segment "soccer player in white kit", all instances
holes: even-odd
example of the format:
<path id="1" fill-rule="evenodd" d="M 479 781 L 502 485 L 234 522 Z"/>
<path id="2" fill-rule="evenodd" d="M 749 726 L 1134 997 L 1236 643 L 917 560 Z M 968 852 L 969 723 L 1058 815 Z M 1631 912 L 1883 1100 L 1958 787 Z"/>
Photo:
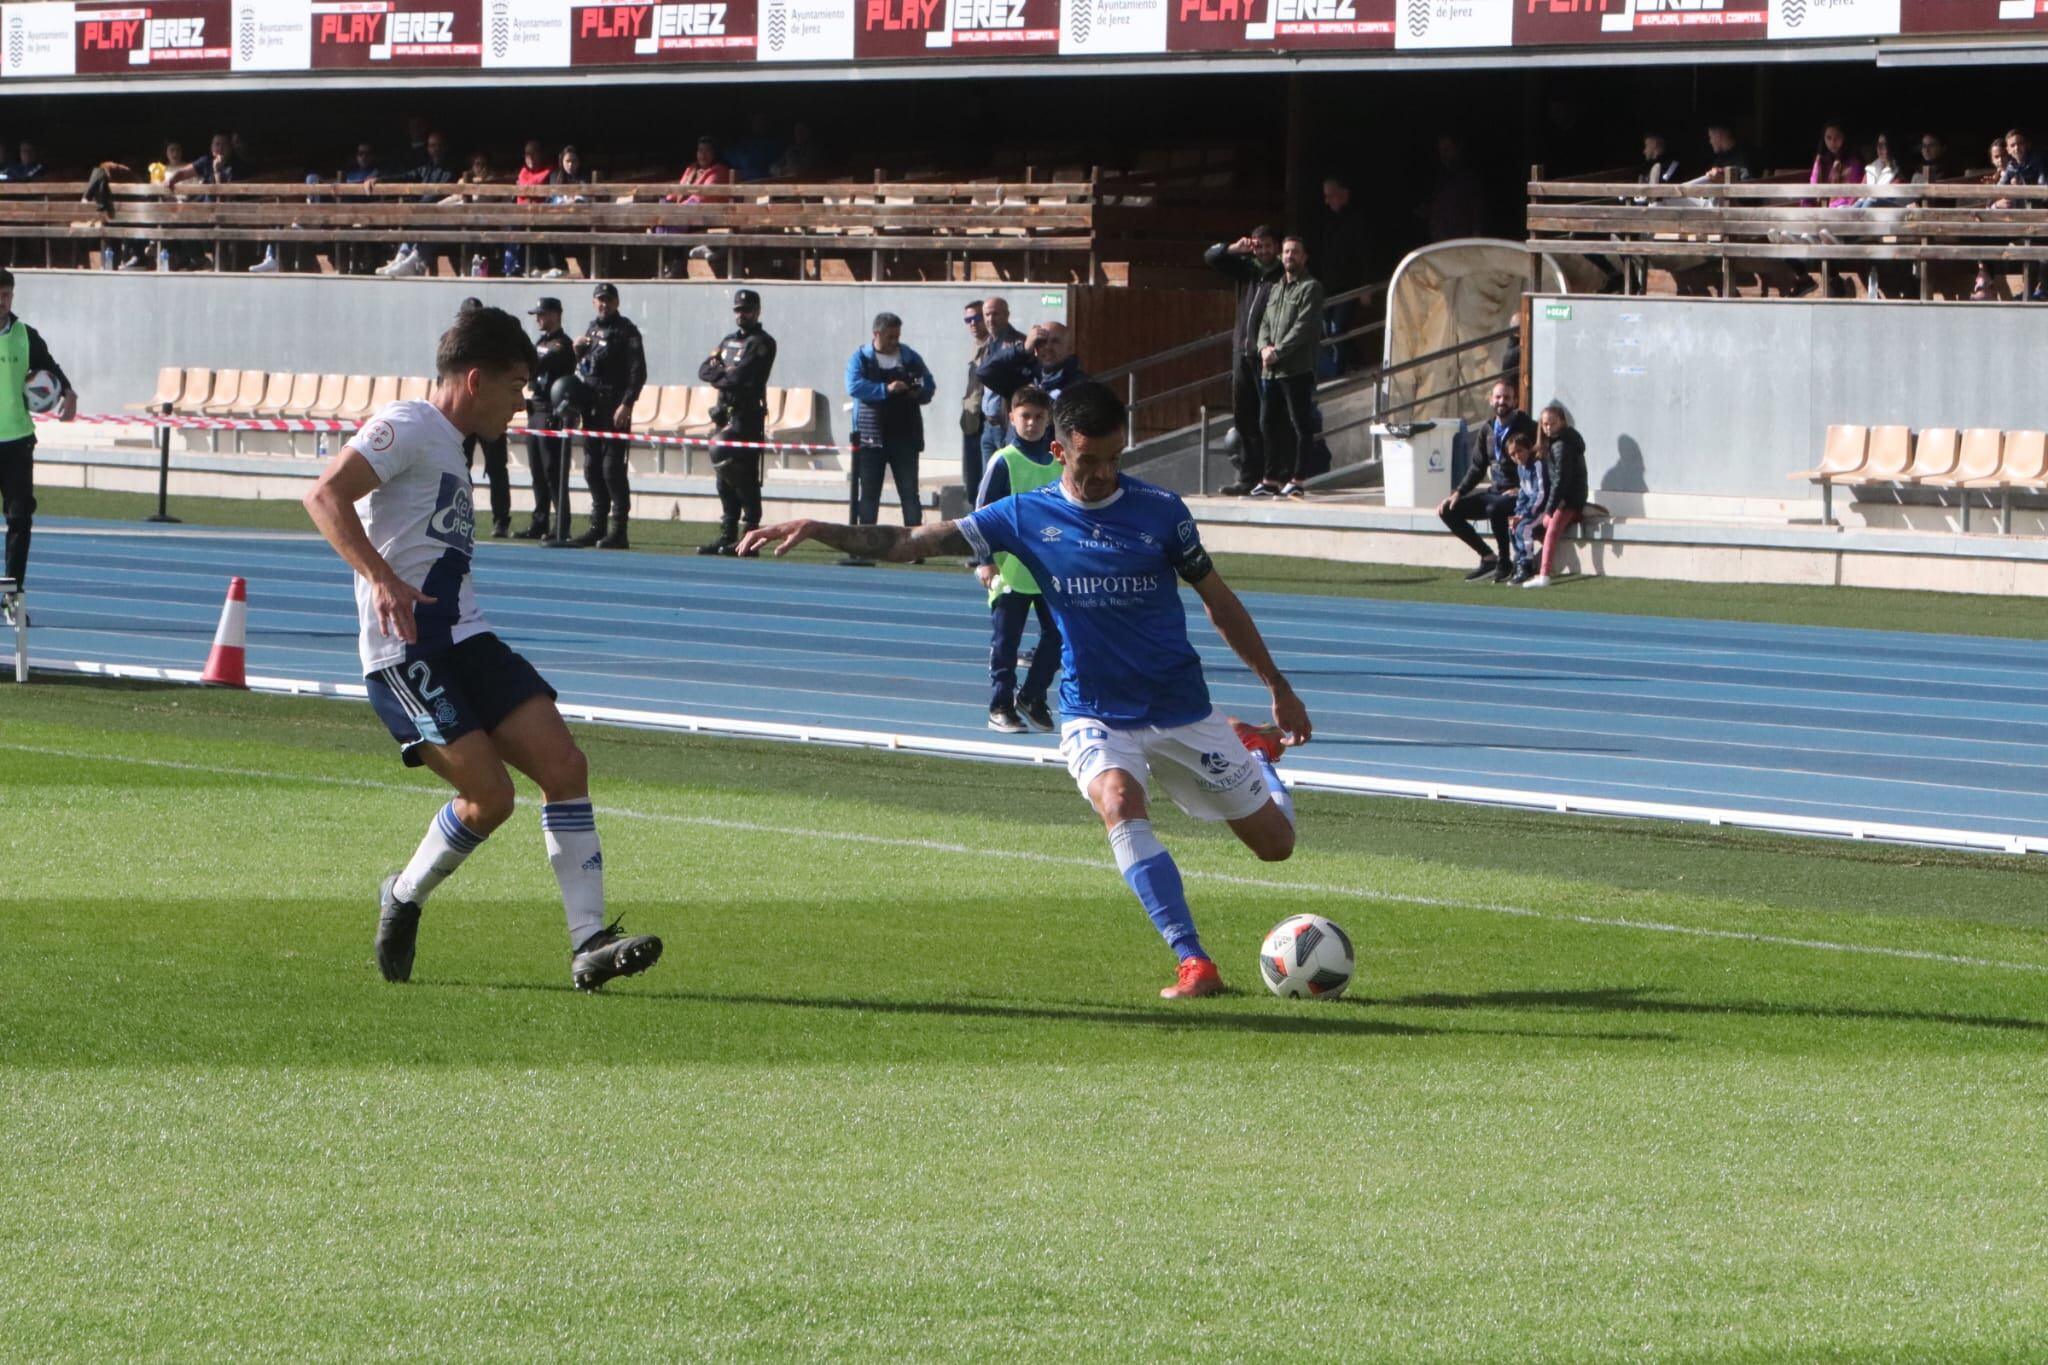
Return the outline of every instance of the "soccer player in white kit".
<path id="1" fill-rule="evenodd" d="M 519 321 L 501 309 L 485 308 L 465 314 L 440 338 L 432 397 L 388 404 L 348 440 L 303 500 L 314 524 L 355 572 L 361 656 L 371 703 L 399 743 L 407 766 L 425 765 L 457 792 L 436 814 L 408 865 L 382 882 L 375 948 L 378 967 L 388 981 L 409 981 L 422 908 L 430 895 L 514 811 L 515 793 L 507 765 L 530 777 L 543 792 L 542 828 L 568 921 L 574 986 L 586 991 L 653 965 L 663 946 L 655 936 L 629 935 L 604 919 L 603 861 L 587 784 L 587 763 L 555 705 L 555 693 L 529 662 L 498 640 L 479 610 L 471 579 L 475 518 L 470 477 L 462 449 L 466 436 L 497 440 L 522 404 L 536 354 Z"/>

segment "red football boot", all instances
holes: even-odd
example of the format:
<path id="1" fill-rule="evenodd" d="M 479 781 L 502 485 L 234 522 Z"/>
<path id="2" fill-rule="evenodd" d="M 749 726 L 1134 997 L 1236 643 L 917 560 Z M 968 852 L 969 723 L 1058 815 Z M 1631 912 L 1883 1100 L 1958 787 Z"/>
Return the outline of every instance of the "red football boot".
<path id="1" fill-rule="evenodd" d="M 1189 999 L 1221 994 L 1226 988 L 1213 961 L 1205 957 L 1190 957 L 1180 961 L 1176 984 L 1161 990 L 1160 994 L 1163 999 Z"/>
<path id="2" fill-rule="evenodd" d="M 1283 733 L 1277 725 L 1255 726 L 1232 717 L 1230 723 L 1236 735 L 1248 750 L 1265 758 L 1268 762 L 1277 763 L 1284 754 Z"/>

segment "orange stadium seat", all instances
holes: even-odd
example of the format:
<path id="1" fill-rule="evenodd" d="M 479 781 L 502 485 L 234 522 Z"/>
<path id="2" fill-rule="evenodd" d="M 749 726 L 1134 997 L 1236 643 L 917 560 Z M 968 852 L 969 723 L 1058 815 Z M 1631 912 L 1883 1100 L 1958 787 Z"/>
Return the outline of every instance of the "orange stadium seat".
<path id="1" fill-rule="evenodd" d="M 130 411 L 156 411 L 168 404 L 174 404 L 182 395 L 185 382 L 185 372 L 182 368 L 173 366 L 160 368 L 154 393 L 146 402 L 125 404 L 124 409 Z"/>
<path id="2" fill-rule="evenodd" d="M 377 376 L 373 381 L 368 400 L 368 411 L 373 414 L 398 398 L 400 389 L 400 379 L 396 376 Z"/>
<path id="3" fill-rule="evenodd" d="M 432 389 L 432 379 L 414 376 L 402 378 L 399 382 L 396 398 L 400 400 L 423 401 L 430 396 Z"/>
<path id="4" fill-rule="evenodd" d="M 1948 475 L 1955 469 L 1959 458 L 1958 431 L 1952 428 L 1928 428 L 1921 431 L 1914 445 L 1912 462 L 1898 476 L 1898 481 L 1916 483 L 1926 479 Z"/>
<path id="5" fill-rule="evenodd" d="M 359 423 L 366 419 L 373 410 L 372 403 L 373 379 L 366 375 L 349 375 L 336 411 L 331 415 L 338 421 Z"/>
<path id="6" fill-rule="evenodd" d="M 180 415 L 198 415 L 201 409 L 211 398 L 215 381 L 214 373 L 211 369 L 192 367 L 184 371 L 184 384 L 180 394 L 174 403 L 174 412 Z"/>

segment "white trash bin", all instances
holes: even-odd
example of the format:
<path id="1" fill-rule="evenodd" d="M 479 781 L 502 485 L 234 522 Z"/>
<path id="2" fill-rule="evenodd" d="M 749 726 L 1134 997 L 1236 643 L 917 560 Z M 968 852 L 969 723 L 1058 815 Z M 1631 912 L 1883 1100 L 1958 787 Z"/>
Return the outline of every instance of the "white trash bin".
<path id="1" fill-rule="evenodd" d="M 1434 508 L 1452 492 L 1451 467 L 1455 443 L 1464 431 L 1461 418 L 1403 424 L 1374 425 L 1371 430 L 1378 441 L 1384 475 L 1385 505 L 1389 508 Z"/>

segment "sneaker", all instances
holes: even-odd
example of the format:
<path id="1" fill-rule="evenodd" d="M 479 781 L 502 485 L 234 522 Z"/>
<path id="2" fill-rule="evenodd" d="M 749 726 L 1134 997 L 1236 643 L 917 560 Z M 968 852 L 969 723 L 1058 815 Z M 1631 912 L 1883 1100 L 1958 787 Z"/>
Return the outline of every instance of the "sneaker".
<path id="1" fill-rule="evenodd" d="M 729 547 L 732 543 L 723 539 L 701 545 L 696 550 L 696 554 L 700 556 L 717 556 L 730 553 Z"/>
<path id="2" fill-rule="evenodd" d="M 426 276 L 429 272 L 428 262 L 418 252 L 411 252 L 394 261 L 386 270 L 380 272 L 390 278 L 404 278 Z"/>
<path id="3" fill-rule="evenodd" d="M 374 944 L 377 965 L 385 980 L 392 982 L 409 982 L 415 955 L 417 931 L 422 908 L 414 903 L 397 899 L 395 889 L 399 873 L 392 873 L 383 880 L 379 891 L 380 913 Z"/>
<path id="4" fill-rule="evenodd" d="M 1253 753 L 1264 757 L 1268 762 L 1277 763 L 1284 754 L 1283 732 L 1275 725 L 1255 726 L 1232 717 L 1230 723 L 1234 732 L 1247 749 Z"/>
<path id="5" fill-rule="evenodd" d="M 383 265 L 376 268 L 373 272 L 377 277 L 391 277 L 397 269 L 409 259 L 412 253 L 406 250 L 400 250 L 392 259 Z"/>
<path id="6" fill-rule="evenodd" d="M 1281 488 L 1278 496 L 1295 499 L 1305 499 L 1308 494 L 1306 489 L 1300 482 L 1291 480 Z"/>
<path id="7" fill-rule="evenodd" d="M 1247 495 L 1252 498 L 1261 498 L 1268 499 L 1280 496 L 1281 489 L 1268 483 L 1260 483 L 1252 488 Z"/>
<path id="8" fill-rule="evenodd" d="M 552 267 L 541 272 L 539 278 L 546 280 L 557 280 L 565 277 L 565 273 L 560 267 Z"/>
<path id="9" fill-rule="evenodd" d="M 602 550 L 630 550 L 627 530 L 623 522 L 595 542 L 595 548 Z"/>
<path id="10" fill-rule="evenodd" d="M 523 530 L 513 533 L 512 538 L 527 540 L 537 540 L 546 539 L 549 533 L 549 523 L 544 519 L 536 518 Z"/>
<path id="11" fill-rule="evenodd" d="M 622 922 L 615 921 L 579 947 L 572 956 L 572 981 L 578 991 L 595 992 L 613 978 L 638 974 L 655 964 L 662 952 L 662 941 L 657 937 L 646 935 L 627 935 L 622 932 Z"/>
<path id="12" fill-rule="evenodd" d="M 1481 560 L 1477 567 L 1465 576 L 1465 581 L 1471 582 L 1495 576 L 1499 567 L 1499 560 L 1491 558 Z"/>
<path id="13" fill-rule="evenodd" d="M 12 592 L 0 595 L 0 623 L 10 630 L 19 626 L 25 627 L 32 624 L 29 613 L 20 604 L 20 592 Z"/>
<path id="14" fill-rule="evenodd" d="M 1548 575 L 1539 573 L 1528 578 L 1521 585 L 1524 589 L 1531 588 L 1538 589 L 1550 587 L 1551 579 Z"/>
<path id="15" fill-rule="evenodd" d="M 1217 493 L 1222 496 L 1239 497 L 1249 495 L 1257 485 L 1247 481 L 1239 480 L 1223 487 Z"/>
<path id="16" fill-rule="evenodd" d="M 584 532 L 570 539 L 566 543 L 569 547 L 582 548 L 591 548 L 607 538 L 607 530 L 602 525 L 592 525 Z"/>
<path id="17" fill-rule="evenodd" d="M 988 713 L 988 728 L 1004 733 L 1015 734 L 1028 733 L 1028 728 L 1014 706 L 1004 705 L 991 706 Z"/>
<path id="18" fill-rule="evenodd" d="M 281 267 L 274 251 L 267 252 L 261 261 L 249 267 L 248 273 L 276 273 L 280 271 Z"/>
<path id="19" fill-rule="evenodd" d="M 510 537 L 511 533 L 509 519 L 502 520 L 494 519 L 491 538 L 496 539 L 505 539 Z"/>
<path id="20" fill-rule="evenodd" d="M 1497 585 L 1509 582 L 1514 572 L 1513 565 L 1503 562 L 1496 569 L 1491 580 Z"/>
<path id="21" fill-rule="evenodd" d="M 689 259 L 709 261 L 712 257 L 712 249 L 707 245 L 698 245 L 691 248 L 687 254 Z"/>
<path id="22" fill-rule="evenodd" d="M 1213 961 L 1205 957 L 1190 957 L 1180 962 L 1175 985 L 1160 990 L 1161 999 L 1190 999 L 1222 994 L 1226 988 Z"/>
<path id="23" fill-rule="evenodd" d="M 1496 581 L 1504 582 L 1509 586 L 1521 586 L 1527 583 L 1533 576 L 1526 568 L 1518 566 L 1514 571 L 1512 575 L 1505 579 Z"/>
<path id="24" fill-rule="evenodd" d="M 151 269 L 151 265 L 146 257 L 138 255 L 132 256 L 121 262 L 117 268 L 118 271 L 142 271 Z"/>
<path id="25" fill-rule="evenodd" d="M 1041 698 L 1033 700 L 1020 701 L 1017 706 L 1017 713 L 1035 729 L 1040 732 L 1052 732 L 1057 728 L 1047 701 Z"/>

